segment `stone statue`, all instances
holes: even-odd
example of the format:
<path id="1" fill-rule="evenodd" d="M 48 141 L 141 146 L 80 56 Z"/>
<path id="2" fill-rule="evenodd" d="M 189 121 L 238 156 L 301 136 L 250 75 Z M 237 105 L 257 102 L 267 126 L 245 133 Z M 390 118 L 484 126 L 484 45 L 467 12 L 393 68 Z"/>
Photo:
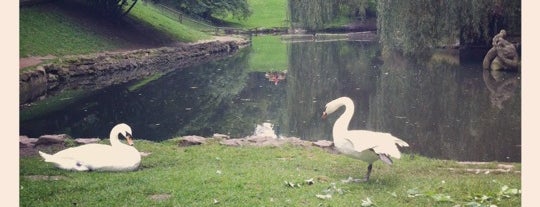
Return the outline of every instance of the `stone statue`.
<path id="1" fill-rule="evenodd" d="M 503 28 L 498 34 L 493 37 L 492 42 L 492 47 L 487 53 L 484 58 L 483 63 L 483 69 L 500 70 L 517 70 L 519 65 L 519 59 L 516 48 L 512 43 L 504 39 L 506 32 Z"/>

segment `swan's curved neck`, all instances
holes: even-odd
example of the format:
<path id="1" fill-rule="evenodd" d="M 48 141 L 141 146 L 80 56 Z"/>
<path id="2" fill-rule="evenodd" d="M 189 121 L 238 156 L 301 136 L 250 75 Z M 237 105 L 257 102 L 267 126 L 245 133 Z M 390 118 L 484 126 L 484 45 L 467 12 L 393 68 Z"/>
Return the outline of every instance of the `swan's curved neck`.
<path id="1" fill-rule="evenodd" d="M 334 137 L 341 137 L 339 136 L 335 136 L 339 133 L 342 133 L 348 131 L 348 127 L 353 116 L 355 108 L 354 107 L 354 103 L 349 99 L 345 99 L 342 101 L 342 105 L 346 108 L 343 114 L 335 121 L 333 128 L 333 133 Z"/>
<path id="2" fill-rule="evenodd" d="M 121 143 L 118 137 L 118 134 L 121 133 L 117 130 L 112 130 L 109 137 L 111 145 L 112 146 L 119 146 L 124 143 Z"/>

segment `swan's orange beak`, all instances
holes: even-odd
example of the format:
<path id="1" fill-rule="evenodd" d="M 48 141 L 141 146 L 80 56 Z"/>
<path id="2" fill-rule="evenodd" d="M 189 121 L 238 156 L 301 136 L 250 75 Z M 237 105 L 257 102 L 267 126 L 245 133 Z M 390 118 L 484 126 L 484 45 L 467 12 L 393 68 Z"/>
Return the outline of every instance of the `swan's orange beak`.
<path id="1" fill-rule="evenodd" d="M 128 145 L 133 146 L 134 144 L 132 136 L 129 134 L 127 134 L 125 138 L 126 138 Z"/>
<path id="2" fill-rule="evenodd" d="M 326 119 L 328 114 L 325 112 L 323 112 L 321 117 L 322 119 Z"/>

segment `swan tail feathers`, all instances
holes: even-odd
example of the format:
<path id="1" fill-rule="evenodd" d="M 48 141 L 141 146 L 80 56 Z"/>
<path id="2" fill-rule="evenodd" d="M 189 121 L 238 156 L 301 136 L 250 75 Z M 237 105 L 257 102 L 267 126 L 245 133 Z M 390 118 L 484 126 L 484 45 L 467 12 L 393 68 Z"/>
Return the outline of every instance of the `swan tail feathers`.
<path id="1" fill-rule="evenodd" d="M 385 154 L 378 154 L 380 159 L 380 160 L 389 165 L 392 165 L 393 163 L 392 159 L 387 155 Z"/>
<path id="2" fill-rule="evenodd" d="M 372 148 L 376 154 L 380 157 L 381 156 L 392 157 L 398 159 L 400 159 L 401 155 L 400 151 L 398 149 L 395 145 L 384 145 L 382 146 L 377 146 Z M 381 160 L 385 161 L 382 159 L 381 159 Z"/>
<path id="3" fill-rule="evenodd" d="M 406 142 L 398 138 L 396 138 L 395 141 L 396 144 L 401 147 L 409 147 L 409 144 Z"/>
<path id="4" fill-rule="evenodd" d="M 38 151 L 40 155 L 45 161 L 46 162 L 51 162 L 53 160 L 53 156 L 49 154 L 39 151 Z"/>

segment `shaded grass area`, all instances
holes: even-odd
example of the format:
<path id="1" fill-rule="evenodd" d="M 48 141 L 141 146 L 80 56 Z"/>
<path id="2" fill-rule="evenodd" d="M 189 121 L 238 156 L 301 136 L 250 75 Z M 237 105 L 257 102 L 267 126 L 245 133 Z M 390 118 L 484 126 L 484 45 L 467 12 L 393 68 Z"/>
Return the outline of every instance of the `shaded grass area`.
<path id="1" fill-rule="evenodd" d="M 43 6 L 25 7 L 20 9 L 20 18 L 19 22 L 20 28 L 20 46 L 19 53 L 20 57 L 54 55 L 80 54 L 114 49 L 122 46 L 117 42 L 97 34 L 90 28 L 86 28 L 81 26 L 76 22 L 71 19 L 66 17 L 58 7 L 49 5 Z"/>
<path id="2" fill-rule="evenodd" d="M 20 27 L 20 46 L 19 53 L 20 57 L 53 55 L 58 56 L 83 54 L 115 50 L 128 50 L 166 46 L 179 42 L 191 42 L 211 38 L 211 36 L 191 27 L 169 18 L 151 6 L 138 3 L 128 15 L 122 19 L 101 16 L 96 12 L 81 4 L 67 1 L 56 1 L 51 3 L 40 4 L 28 7 L 21 7 L 19 23 Z"/>
<path id="3" fill-rule="evenodd" d="M 261 28 L 284 27 L 288 27 L 289 21 L 288 23 L 286 15 L 287 9 L 287 0 L 248 0 L 248 2 L 252 11 L 252 15 L 246 19 L 240 20 L 234 18 L 230 16 L 223 18 L 224 21 L 229 23 L 233 25 L 239 26 L 245 28 Z"/>
<path id="4" fill-rule="evenodd" d="M 158 30 L 162 32 L 170 35 L 176 39 L 186 42 L 193 42 L 205 39 L 209 39 L 211 36 L 205 33 L 190 27 L 189 25 L 185 25 L 162 14 L 162 12 L 157 9 L 149 4 L 137 3 L 130 13 L 130 15 L 142 22 L 144 22 L 150 25 Z"/>
<path id="5" fill-rule="evenodd" d="M 235 206 L 361 206 L 440 206 L 464 206 L 473 203 L 486 206 L 493 204 L 500 206 L 521 206 L 521 197 L 519 191 L 521 187 L 520 174 L 515 172 L 503 173 L 476 174 L 463 171 L 450 171 L 446 168 L 466 168 L 453 161 L 434 160 L 419 156 L 406 155 L 390 166 L 377 161 L 374 165 L 371 182 L 365 183 L 344 183 L 340 181 L 351 176 L 357 178 L 363 176 L 366 171 L 366 163 L 340 155 L 331 154 L 319 148 L 287 145 L 280 147 L 228 147 L 213 143 L 190 147 L 177 147 L 178 138 L 161 142 L 141 141 L 136 142 L 136 146 L 140 151 L 153 153 L 142 159 L 141 168 L 134 172 L 72 172 L 59 170 L 35 157 L 20 159 L 20 206 L 208 206 L 212 205 Z M 521 169 L 521 164 L 513 164 L 516 171 Z M 304 181 L 310 179 L 314 180 L 311 185 Z"/>

